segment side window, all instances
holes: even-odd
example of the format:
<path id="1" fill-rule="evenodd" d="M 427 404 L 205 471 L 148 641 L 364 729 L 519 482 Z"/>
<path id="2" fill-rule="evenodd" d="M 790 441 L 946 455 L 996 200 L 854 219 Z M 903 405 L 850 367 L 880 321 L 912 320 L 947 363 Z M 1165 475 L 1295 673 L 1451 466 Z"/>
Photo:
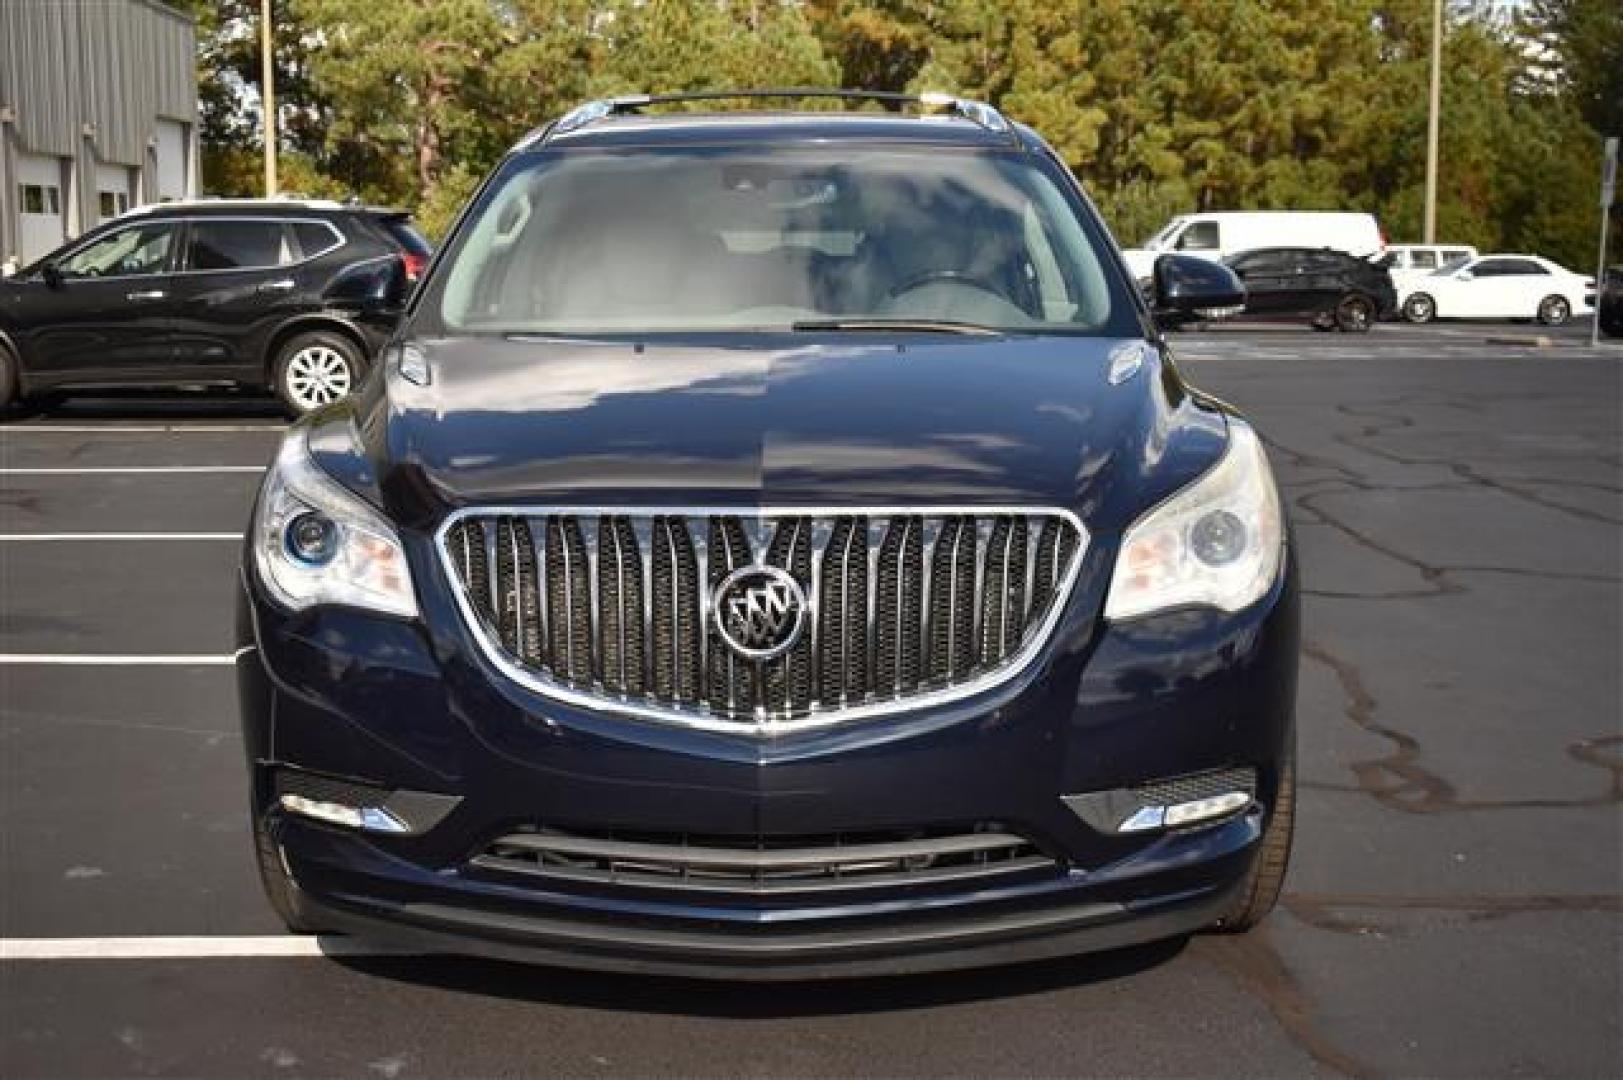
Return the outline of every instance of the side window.
<path id="1" fill-rule="evenodd" d="M 1219 224 L 1214 221 L 1198 221 L 1189 225 L 1179 236 L 1175 246 L 1179 250 L 1197 251 L 1212 250 L 1221 250 Z"/>
<path id="2" fill-rule="evenodd" d="M 223 221 L 193 220 L 187 245 L 187 268 L 193 270 L 227 270 L 277 267 L 296 261 L 282 223 L 274 221 Z"/>
<path id="3" fill-rule="evenodd" d="M 1549 271 L 1542 265 L 1531 260 L 1521 259 L 1504 260 L 1511 268 L 1506 273 L 1518 275 L 1548 275 Z"/>
<path id="4" fill-rule="evenodd" d="M 1472 257 L 1469 251 L 1457 249 L 1449 249 L 1442 252 L 1441 267 L 1455 266 L 1466 261 Z"/>
<path id="5" fill-rule="evenodd" d="M 1485 259 L 1468 268 L 1477 277 L 1498 277 L 1517 272 L 1510 268 L 1513 264 L 1513 260 L 1495 259 Z"/>
<path id="6" fill-rule="evenodd" d="M 312 258 L 331 250 L 341 244 L 339 236 L 328 226 L 322 223 L 313 221 L 298 221 L 290 224 L 299 249 L 299 257 L 305 259 Z"/>
<path id="7" fill-rule="evenodd" d="M 1410 253 L 1412 267 L 1416 269 L 1435 269 L 1438 265 L 1437 253 L 1432 250 L 1416 250 Z"/>
<path id="8" fill-rule="evenodd" d="M 1293 260 L 1288 253 L 1274 252 L 1256 252 L 1247 256 L 1235 266 L 1250 275 L 1272 275 L 1289 272 Z"/>
<path id="9" fill-rule="evenodd" d="M 57 267 L 66 277 L 134 276 L 161 273 L 166 269 L 176 229 L 172 223 L 149 223 L 115 231 L 98 238 L 61 261 Z"/>

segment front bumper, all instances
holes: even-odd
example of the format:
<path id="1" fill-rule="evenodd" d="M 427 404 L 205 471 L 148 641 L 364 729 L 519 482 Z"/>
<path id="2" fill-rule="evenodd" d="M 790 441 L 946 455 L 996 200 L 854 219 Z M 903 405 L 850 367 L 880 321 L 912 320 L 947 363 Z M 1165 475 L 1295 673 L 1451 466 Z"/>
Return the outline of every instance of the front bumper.
<path id="1" fill-rule="evenodd" d="M 239 680 L 257 823 L 272 837 L 296 886 L 292 901 L 309 923 L 431 948 L 602 969 L 719 977 L 777 979 L 942 970 L 1077 953 L 1192 932 L 1222 916 L 1245 879 L 1267 820 L 1292 737 L 1297 643 L 1295 560 L 1266 600 L 1236 615 L 1186 610 L 1112 627 L 1095 621 L 1109 559 L 1085 571 L 1064 621 L 1038 662 L 1010 683 L 933 715 L 910 714 L 765 739 L 674 728 L 565 707 L 515 687 L 488 668 L 441 596 L 425 596 L 422 625 L 333 608 L 289 616 L 265 598 L 249 573 L 241 587 Z M 741 896 L 718 890 L 675 895 L 630 884 L 537 881 L 491 871 L 470 862 L 500 834 L 538 824 L 730 837 L 815 836 L 992 823 L 1019 833 L 1054 859 L 1050 869 L 978 885 L 926 888 L 891 885 L 816 896 Z M 1256 801 L 1240 814 L 1200 827 L 1124 835 L 1092 826 L 1062 798 L 1238 766 L 1256 770 Z M 455 798 L 455 808 L 422 833 L 376 836 L 286 814 L 275 801 L 275 772 L 284 768 Z"/>

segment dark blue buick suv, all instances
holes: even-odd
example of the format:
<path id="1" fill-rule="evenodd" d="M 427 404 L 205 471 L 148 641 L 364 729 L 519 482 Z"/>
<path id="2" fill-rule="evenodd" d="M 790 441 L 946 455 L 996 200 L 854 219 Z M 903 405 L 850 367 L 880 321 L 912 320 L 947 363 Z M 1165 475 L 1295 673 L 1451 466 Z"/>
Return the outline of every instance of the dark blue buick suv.
<path id="1" fill-rule="evenodd" d="M 477 193 L 409 301 L 401 326 L 357 394 L 294 425 L 259 491 L 241 569 L 238 668 L 259 864 L 271 904 L 293 931 L 371 934 L 421 947 L 637 972 L 774 979 L 946 969 L 1081 952 L 1211 928 L 1246 930 L 1276 902 L 1291 845 L 1298 598 L 1289 531 L 1260 438 L 1232 409 L 1184 385 L 1157 325 L 1244 302 L 1243 288 L 1225 267 L 1167 255 L 1143 298 L 1081 187 L 1037 135 L 979 102 L 875 94 L 889 111 L 699 111 L 683 98 L 637 96 L 587 104 L 519 142 Z"/>

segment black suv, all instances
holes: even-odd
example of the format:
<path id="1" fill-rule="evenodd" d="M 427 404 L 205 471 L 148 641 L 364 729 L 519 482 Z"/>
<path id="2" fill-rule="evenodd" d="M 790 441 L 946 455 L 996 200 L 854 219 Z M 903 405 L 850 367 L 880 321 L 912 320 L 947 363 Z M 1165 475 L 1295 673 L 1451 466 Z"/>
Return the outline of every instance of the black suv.
<path id="1" fill-rule="evenodd" d="M 1366 333 L 1375 321 L 1389 319 L 1396 315 L 1397 297 L 1389 272 L 1375 262 L 1328 248 L 1266 248 L 1237 253 L 1222 260 L 1240 277 L 1246 289 L 1245 315 L 1273 319 L 1305 317 L 1316 329 Z"/>
<path id="2" fill-rule="evenodd" d="M 290 409 L 300 414 L 349 394 L 399 315 L 382 301 L 403 292 L 392 279 L 410 280 L 425 264 L 429 248 L 403 212 L 320 201 L 224 200 L 157 205 L 122 214 L 0 283 L 0 410 L 29 395 L 112 387 L 239 386 L 274 389 Z"/>
<path id="3" fill-rule="evenodd" d="M 984 105 L 938 96 L 873 95 L 905 112 L 662 113 L 648 96 L 587 104 L 518 144 L 479 191 L 412 299 L 402 327 L 357 395 L 292 427 L 267 473 L 246 533 L 235 649 L 259 863 L 271 904 L 293 930 L 375 933 L 442 948 L 633 971 L 772 978 L 927 970 L 1070 953 L 1214 927 L 1243 931 L 1274 905 L 1291 845 L 1298 591 L 1284 510 L 1260 438 L 1243 418 L 1184 384 L 1110 236 L 1074 178 L 1037 135 Z M 1234 274 L 1214 262 L 1168 254 L 1154 268 L 1157 308 L 1202 311 L 1244 301 Z"/>

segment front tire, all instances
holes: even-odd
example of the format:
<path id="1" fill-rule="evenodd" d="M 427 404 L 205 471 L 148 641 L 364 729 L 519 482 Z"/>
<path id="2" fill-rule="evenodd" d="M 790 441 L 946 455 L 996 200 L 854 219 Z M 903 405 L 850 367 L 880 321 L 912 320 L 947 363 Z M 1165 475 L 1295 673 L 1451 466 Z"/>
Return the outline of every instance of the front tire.
<path id="1" fill-rule="evenodd" d="M 1234 906 L 1213 925 L 1216 931 L 1228 933 L 1243 933 L 1260 923 L 1274 908 L 1287 873 L 1294 830 L 1296 786 L 1294 770 L 1294 748 L 1287 755 L 1282 766 L 1274 810 L 1265 828 L 1258 851 Z"/>
<path id="2" fill-rule="evenodd" d="M 1334 313 L 1335 324 L 1340 331 L 1350 333 L 1367 333 L 1371 328 L 1375 320 L 1375 305 L 1368 297 L 1355 293 L 1344 297 L 1338 304 Z"/>
<path id="3" fill-rule="evenodd" d="M 365 361 L 361 350 L 347 337 L 332 331 L 317 331 L 295 335 L 279 349 L 275 365 L 275 388 L 278 396 L 293 413 L 300 416 L 349 396 L 357 386 L 365 370 Z"/>
<path id="4" fill-rule="evenodd" d="M 1434 299 L 1429 294 L 1418 293 L 1411 295 L 1403 304 L 1403 315 L 1410 323 L 1423 324 L 1433 321 L 1436 317 L 1436 307 Z"/>
<path id="5" fill-rule="evenodd" d="M 285 869 L 278 848 L 259 816 L 255 813 L 252 827 L 255 841 L 257 866 L 265 895 L 271 907 L 290 933 L 301 935 L 316 934 L 322 932 L 299 913 L 296 901 L 298 886 Z"/>
<path id="6" fill-rule="evenodd" d="M 1544 298 L 1538 306 L 1537 318 L 1540 323 L 1547 326 L 1558 326 L 1567 322 L 1571 315 L 1571 305 L 1564 296 L 1552 295 Z"/>

